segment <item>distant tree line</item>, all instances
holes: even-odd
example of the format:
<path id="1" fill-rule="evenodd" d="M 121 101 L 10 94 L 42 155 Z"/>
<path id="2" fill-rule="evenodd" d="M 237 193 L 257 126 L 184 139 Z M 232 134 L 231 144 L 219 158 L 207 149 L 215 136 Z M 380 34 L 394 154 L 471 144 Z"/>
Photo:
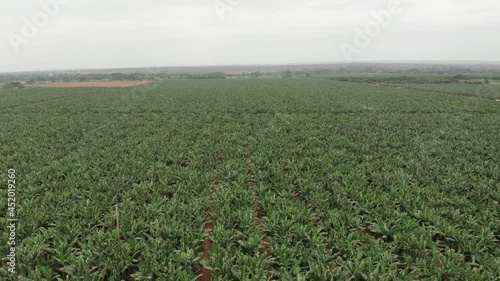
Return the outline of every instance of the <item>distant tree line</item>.
<path id="1" fill-rule="evenodd" d="M 407 75 L 400 76 L 392 76 L 388 77 L 382 76 L 376 76 L 364 77 L 352 76 L 332 77 L 328 79 L 343 82 L 369 83 L 384 84 L 403 84 L 407 83 L 416 84 L 439 84 L 454 83 L 477 84 L 490 83 L 489 79 L 476 78 L 467 76 L 462 74 L 458 74 L 453 76 L 405 76 Z M 500 81 L 500 76 L 492 79 L 499 79 Z"/>
<path id="2" fill-rule="evenodd" d="M 185 74 L 185 78 L 190 79 L 225 79 L 227 75 L 221 72 L 213 72 L 215 73 L 201 74 Z"/>
<path id="3" fill-rule="evenodd" d="M 76 73 L 62 73 L 41 75 L 39 74 L 6 74 L 0 75 L 0 82 L 19 81 L 26 81 L 27 83 L 46 82 L 72 82 L 95 81 L 111 80 L 116 81 L 130 80 L 134 81 L 167 79 L 171 76 L 166 73 L 138 73 L 90 73 L 86 74 Z"/>
<path id="4" fill-rule="evenodd" d="M 320 68 L 305 68 L 298 70 L 291 68 L 284 68 L 271 70 L 265 67 L 260 70 L 256 70 L 251 72 L 229 73 L 222 72 L 198 73 L 137 72 L 123 73 L 118 72 L 110 73 L 94 73 L 60 72 L 14 73 L 8 73 L 0 74 L 0 83 L 22 81 L 28 84 L 51 82 L 72 82 L 95 81 L 106 81 L 110 80 L 117 81 L 129 80 L 129 81 L 152 80 L 175 79 L 216 79 L 237 78 L 241 77 L 245 78 L 280 77 L 286 78 L 299 77 L 321 76 L 325 77 L 335 75 L 329 79 L 345 82 L 382 83 L 456 83 L 477 84 L 488 83 L 492 80 L 500 80 L 500 72 L 497 71 L 492 75 L 486 72 L 474 72 L 469 69 L 457 69 L 449 68 L 445 70 L 431 72 L 435 68 L 418 68 L 395 70 L 389 66 L 381 66 L 377 67 L 373 66 L 359 65 L 355 65 L 351 66 L 343 66 L 336 69 Z M 372 73 L 374 76 L 356 76 L 356 73 Z M 382 73 L 394 75 L 379 75 Z M 12 87 L 12 85 L 8 85 L 5 87 Z"/>
<path id="5" fill-rule="evenodd" d="M 2 86 L 3 89 L 18 89 L 25 88 L 25 87 L 21 82 L 15 81 L 13 82 L 5 82 Z"/>

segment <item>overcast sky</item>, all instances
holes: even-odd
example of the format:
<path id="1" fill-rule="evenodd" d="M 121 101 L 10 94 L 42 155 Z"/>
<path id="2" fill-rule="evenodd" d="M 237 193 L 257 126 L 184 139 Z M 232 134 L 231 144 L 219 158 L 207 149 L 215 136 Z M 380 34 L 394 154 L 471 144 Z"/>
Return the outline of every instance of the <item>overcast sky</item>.
<path id="1" fill-rule="evenodd" d="M 500 0 L 402 0 L 398 12 L 392 12 L 389 25 L 373 27 L 374 13 L 387 9 L 390 0 L 141 0 L 0 0 L 0 71 L 63 69 L 209 65 L 309 63 L 315 62 L 377 61 L 413 60 L 473 60 L 500 61 Z M 372 27 L 369 44 L 356 45 L 355 37 L 358 29 L 363 31 L 367 25 Z M 47 2 L 57 3 L 57 10 L 53 4 L 47 13 L 39 4 Z M 350 46 L 347 50 L 357 50 L 346 57 L 345 46 Z M 24 18 L 39 30 L 33 32 Z M 54 1 L 69 2 L 62 5 Z M 22 28 L 29 32 L 23 35 Z"/>

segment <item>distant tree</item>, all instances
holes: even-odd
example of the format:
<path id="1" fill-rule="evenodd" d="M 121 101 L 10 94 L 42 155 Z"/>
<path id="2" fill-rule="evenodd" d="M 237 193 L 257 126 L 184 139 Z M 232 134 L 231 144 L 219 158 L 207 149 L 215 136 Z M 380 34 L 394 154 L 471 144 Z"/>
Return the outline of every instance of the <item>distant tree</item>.
<path id="1" fill-rule="evenodd" d="M 283 72 L 283 78 L 291 78 L 292 76 L 292 72 L 289 70 L 287 70 Z"/>
<path id="2" fill-rule="evenodd" d="M 461 74 L 458 74 L 452 77 L 456 80 L 464 80 L 468 78 L 466 76 Z"/>
<path id="3" fill-rule="evenodd" d="M 19 89 L 24 88 L 24 86 L 21 82 L 17 82 L 17 81 L 15 82 L 9 82 L 3 83 L 5 84 L 1 87 L 4 89 L 15 89 L 15 88 Z"/>
<path id="4" fill-rule="evenodd" d="M 488 80 L 487 78 L 484 82 L 484 84 L 490 84 L 489 78 Z"/>
<path id="5" fill-rule="evenodd" d="M 126 79 L 126 75 L 122 73 L 112 73 L 111 76 L 111 80 L 124 80 Z"/>
<path id="6" fill-rule="evenodd" d="M 207 77 L 210 78 L 221 79 L 225 79 L 225 73 L 219 72 L 215 72 L 207 74 Z"/>
<path id="7" fill-rule="evenodd" d="M 317 75 L 328 74 L 333 72 L 327 69 L 314 69 L 316 70 L 312 70 L 311 73 Z M 340 73 L 349 72 L 346 69 L 342 68 L 340 68 L 338 72 Z"/>
<path id="8" fill-rule="evenodd" d="M 255 71 L 257 72 L 252 72 L 250 73 L 251 77 L 258 78 L 256 77 L 261 77 L 263 74 L 259 71 Z"/>

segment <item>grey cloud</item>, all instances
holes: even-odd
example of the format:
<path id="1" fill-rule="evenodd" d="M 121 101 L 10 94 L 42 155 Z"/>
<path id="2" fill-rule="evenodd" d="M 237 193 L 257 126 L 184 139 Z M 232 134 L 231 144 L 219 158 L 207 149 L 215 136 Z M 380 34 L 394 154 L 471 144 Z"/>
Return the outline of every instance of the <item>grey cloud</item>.
<path id="1" fill-rule="evenodd" d="M 74 0 L 61 7 L 60 11 L 27 43 L 21 46 L 19 53 L 15 53 L 9 41 L 8 34 L 19 34 L 23 25 L 22 17 L 29 18 L 40 9 L 37 1 L 1 1 L 0 9 L 0 71 L 10 71 L 44 69 L 137 67 L 163 65 L 246 64 L 345 61 L 339 46 L 344 42 L 352 42 L 356 28 L 362 28 L 373 19 L 372 13 L 385 9 L 389 0 L 375 0 L 371 1 L 349 0 L 241 0 L 241 4 L 225 11 L 224 21 L 219 18 L 214 4 L 224 0 L 156 0 L 142 1 L 122 0 L 118 1 Z M 494 35 L 500 27 L 500 2 L 491 0 L 466 1 L 462 0 L 420 0 L 405 4 L 404 12 L 393 16 L 392 20 L 354 60 L 477 60 L 481 59 L 500 60 L 500 40 Z"/>

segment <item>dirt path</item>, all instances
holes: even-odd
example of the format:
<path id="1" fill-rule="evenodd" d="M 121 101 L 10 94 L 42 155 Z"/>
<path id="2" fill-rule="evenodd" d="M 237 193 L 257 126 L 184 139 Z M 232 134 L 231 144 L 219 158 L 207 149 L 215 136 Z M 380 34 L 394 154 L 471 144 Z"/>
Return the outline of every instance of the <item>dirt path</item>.
<path id="1" fill-rule="evenodd" d="M 207 212 L 207 216 L 206 221 L 204 225 L 204 229 L 206 230 L 206 234 L 203 240 L 202 246 L 201 261 L 205 261 L 209 260 L 213 244 L 212 240 L 210 236 L 214 228 L 213 219 L 214 211 L 213 206 L 213 202 L 215 195 L 217 185 L 220 183 L 220 173 L 219 168 L 222 161 L 221 137 L 223 134 L 222 127 L 219 130 L 219 139 L 218 143 L 219 147 L 217 151 L 215 166 L 214 168 L 215 176 L 214 180 L 211 186 L 211 201 L 210 206 Z M 201 263 L 200 271 L 198 273 L 198 281 L 211 281 L 211 270 L 207 268 Z"/>
<path id="2" fill-rule="evenodd" d="M 254 174 L 252 167 L 252 158 L 249 154 L 246 157 L 246 163 L 247 171 L 249 176 L 247 181 L 247 185 L 252 188 L 257 216 L 256 223 L 261 231 L 262 238 L 261 243 L 259 250 L 260 255 L 265 255 L 269 263 L 267 267 L 265 268 L 267 280 L 276 280 L 276 278 L 272 273 L 274 267 L 275 269 L 275 265 L 273 262 L 273 256 L 271 247 L 268 241 L 267 231 L 264 225 L 263 220 L 265 216 L 265 211 L 264 207 L 260 204 L 258 196 L 255 191 L 255 185 L 257 184 L 257 180 Z"/>

